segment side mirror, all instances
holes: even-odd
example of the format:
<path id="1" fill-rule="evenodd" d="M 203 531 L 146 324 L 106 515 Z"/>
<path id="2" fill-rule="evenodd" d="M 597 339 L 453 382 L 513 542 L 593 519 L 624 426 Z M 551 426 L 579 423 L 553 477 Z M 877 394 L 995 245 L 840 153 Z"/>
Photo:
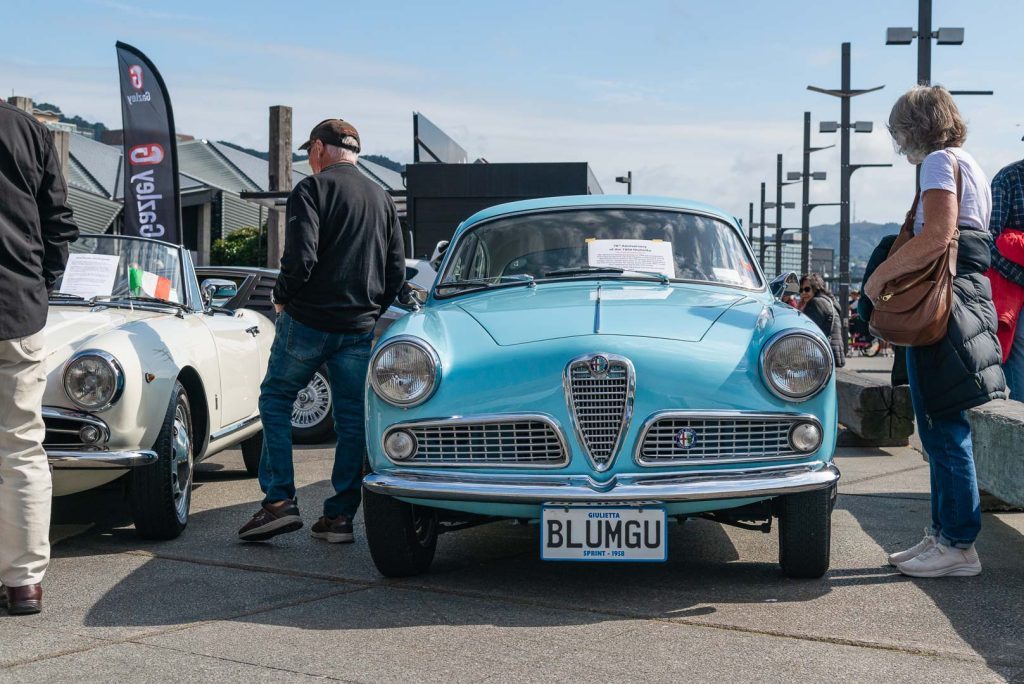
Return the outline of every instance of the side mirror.
<path id="1" fill-rule="evenodd" d="M 443 240 L 438 242 L 429 261 L 430 264 L 435 271 L 439 270 L 441 262 L 451 242 L 447 240 Z"/>
<path id="2" fill-rule="evenodd" d="M 413 283 L 407 281 L 404 286 L 397 299 L 397 304 L 402 307 L 414 311 L 418 311 L 422 305 L 427 301 L 428 294 L 427 290 Z"/>
<path id="3" fill-rule="evenodd" d="M 238 291 L 237 284 L 230 280 L 215 278 L 202 280 L 201 287 L 202 297 L 206 305 L 222 305 L 237 295 Z"/>
<path id="4" fill-rule="evenodd" d="M 769 287 L 774 297 L 781 300 L 784 295 L 791 294 L 799 294 L 799 278 L 795 272 L 790 272 L 778 276 L 770 282 Z"/>

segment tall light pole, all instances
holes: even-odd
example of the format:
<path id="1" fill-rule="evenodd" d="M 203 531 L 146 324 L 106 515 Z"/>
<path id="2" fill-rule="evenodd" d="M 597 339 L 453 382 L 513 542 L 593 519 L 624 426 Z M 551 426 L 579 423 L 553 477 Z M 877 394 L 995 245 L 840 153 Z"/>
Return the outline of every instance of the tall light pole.
<path id="1" fill-rule="evenodd" d="M 760 242 L 759 246 L 760 256 L 760 266 L 764 267 L 763 258 L 765 246 L 765 222 L 766 200 L 766 183 L 762 182 L 760 185 L 760 222 L 759 226 L 760 232 Z"/>
<path id="2" fill-rule="evenodd" d="M 616 182 L 626 184 L 627 186 L 627 194 L 631 195 L 633 179 L 632 174 L 632 170 L 628 171 L 626 176 L 619 176 L 615 178 Z"/>
<path id="3" fill-rule="evenodd" d="M 810 154 L 814 152 L 834 147 L 834 145 L 822 147 L 811 147 L 811 112 L 804 112 L 803 147 L 803 167 L 801 172 L 789 172 L 786 179 L 792 181 L 802 180 L 802 208 L 801 231 L 801 274 L 806 274 L 810 271 L 809 258 L 809 247 L 810 243 L 809 224 L 810 209 L 814 206 L 810 204 L 810 180 L 826 180 L 827 176 L 825 172 L 810 172 Z"/>
<path id="4" fill-rule="evenodd" d="M 782 178 L 783 154 L 777 154 L 777 165 L 776 176 L 777 180 L 776 195 L 776 202 L 770 203 L 770 208 L 774 207 L 776 211 L 776 219 L 775 224 L 776 230 L 775 243 L 775 267 L 776 275 L 781 275 L 782 242 L 781 240 L 782 208 L 795 208 L 795 202 L 782 202 L 782 190 L 783 186 L 793 184 L 793 182 L 784 182 Z"/>
<path id="5" fill-rule="evenodd" d="M 750 201 L 749 206 L 748 235 L 748 240 L 751 244 L 753 241 L 754 219 L 754 203 Z"/>
<path id="6" fill-rule="evenodd" d="M 808 86 L 809 90 L 840 98 L 841 102 L 841 122 L 822 122 L 819 127 L 822 133 L 840 131 L 841 178 L 840 217 L 840 309 L 844 333 L 848 329 L 850 277 L 849 267 L 850 247 L 850 177 L 853 171 L 866 165 L 850 166 L 850 131 L 870 133 L 872 129 L 872 122 L 862 122 L 850 123 L 850 101 L 853 97 L 882 89 L 884 86 L 854 90 L 851 86 L 851 47 L 849 42 L 842 43 L 841 86 L 839 90 Z"/>

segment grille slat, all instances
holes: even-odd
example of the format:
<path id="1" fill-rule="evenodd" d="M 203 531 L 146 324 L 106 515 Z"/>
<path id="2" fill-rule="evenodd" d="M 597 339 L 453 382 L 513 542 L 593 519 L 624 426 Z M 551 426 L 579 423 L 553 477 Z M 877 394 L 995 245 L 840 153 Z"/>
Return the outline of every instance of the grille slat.
<path id="1" fill-rule="evenodd" d="M 686 463 L 719 462 L 726 460 L 761 460 L 798 457 L 804 455 L 793 449 L 789 442 L 790 428 L 801 419 L 782 416 L 778 418 L 672 416 L 657 419 L 643 435 L 639 456 L 640 462 L 649 465 L 682 462 Z M 695 442 L 689 447 L 680 446 L 679 433 L 687 428 L 693 431 Z"/>
<path id="2" fill-rule="evenodd" d="M 590 361 L 594 356 L 572 362 L 569 369 L 568 380 L 573 417 L 584 446 L 593 462 L 602 467 L 607 466 L 615 456 L 621 437 L 629 418 L 628 408 L 631 388 L 631 368 L 625 360 L 613 357 L 608 359 L 607 373 L 596 375 L 590 371 Z"/>
<path id="3" fill-rule="evenodd" d="M 522 464 L 552 466 L 565 464 L 566 454 L 562 440 L 553 426 L 542 420 L 520 420 L 508 419 L 476 423 L 466 422 L 404 426 L 417 440 L 416 454 L 406 463 L 428 465 L 511 465 Z"/>

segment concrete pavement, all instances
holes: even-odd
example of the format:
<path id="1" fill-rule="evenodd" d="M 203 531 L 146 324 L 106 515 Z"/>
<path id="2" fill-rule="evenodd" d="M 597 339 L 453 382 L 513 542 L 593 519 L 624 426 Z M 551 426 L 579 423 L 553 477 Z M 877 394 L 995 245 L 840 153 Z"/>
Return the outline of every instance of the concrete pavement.
<path id="1" fill-rule="evenodd" d="M 254 510 L 259 487 L 243 473 L 239 452 L 225 453 L 201 467 L 190 526 L 182 538 L 162 544 L 141 542 L 124 522 L 123 506 L 92 496 L 63 511 L 54 562 L 46 583 L 47 612 L 31 618 L 0 617 L 0 681 L 302 681 L 320 679 L 363 682 L 416 680 L 421 682 L 613 680 L 781 681 L 785 680 L 1024 681 L 1024 514 L 986 514 L 979 548 L 985 572 L 978 578 L 911 581 L 885 565 L 885 553 L 917 542 L 927 519 L 928 467 L 913 449 L 842 450 L 837 460 L 844 474 L 834 518 L 832 571 L 818 581 L 787 581 L 777 572 L 777 537 L 698 520 L 671 527 L 668 564 L 545 564 L 537 558 L 536 528 L 503 522 L 442 536 L 433 570 L 421 578 L 396 581 L 380 579 L 371 562 L 357 521 L 357 544 L 332 546 L 311 540 L 305 530 L 264 545 L 239 545 L 234 532 Z M 296 457 L 300 502 L 308 527 L 326 493 L 332 451 L 306 448 Z"/>

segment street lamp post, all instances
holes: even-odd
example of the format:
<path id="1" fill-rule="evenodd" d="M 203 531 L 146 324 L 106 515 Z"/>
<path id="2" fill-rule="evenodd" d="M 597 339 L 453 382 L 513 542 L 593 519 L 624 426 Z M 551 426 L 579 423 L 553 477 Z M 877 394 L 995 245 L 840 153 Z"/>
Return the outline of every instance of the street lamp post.
<path id="1" fill-rule="evenodd" d="M 794 181 L 784 182 L 782 178 L 783 154 L 777 154 L 777 175 L 776 202 L 768 204 L 768 208 L 775 208 L 776 212 L 776 219 L 775 224 L 776 228 L 775 263 L 776 276 L 781 274 L 781 263 L 782 249 L 778 231 L 779 231 L 782 224 L 782 208 L 795 208 L 795 202 L 782 202 L 782 190 L 783 186 L 793 184 Z"/>
<path id="2" fill-rule="evenodd" d="M 753 241 L 754 219 L 754 203 L 750 201 L 749 206 L 748 233 L 748 240 L 751 244 Z"/>
<path id="3" fill-rule="evenodd" d="M 760 185 L 760 221 L 759 225 L 760 237 L 760 243 L 759 247 L 760 253 L 760 262 L 763 269 L 763 258 L 765 242 L 765 220 L 766 200 L 766 183 L 762 182 Z"/>
<path id="4" fill-rule="evenodd" d="M 840 98 L 841 102 L 841 122 L 821 122 L 820 132 L 840 132 L 841 177 L 840 218 L 840 309 L 844 333 L 848 328 L 849 310 L 845 303 L 849 300 L 850 280 L 849 264 L 850 252 L 850 177 L 855 168 L 877 165 L 860 165 L 853 167 L 850 163 L 850 131 L 870 133 L 872 129 L 871 122 L 850 122 L 850 101 L 853 97 L 882 89 L 884 86 L 854 90 L 851 86 L 851 56 L 850 43 L 842 42 L 841 88 L 837 90 L 808 86 L 809 90 Z"/>
<path id="5" fill-rule="evenodd" d="M 632 194 L 632 181 L 633 183 L 632 170 L 628 171 L 626 176 L 619 176 L 615 178 L 616 182 L 626 184 L 627 186 L 627 194 L 630 195 Z"/>
<path id="6" fill-rule="evenodd" d="M 804 112 L 803 149 L 803 167 L 801 172 L 790 172 L 786 175 L 789 181 L 802 181 L 801 258 L 801 273 L 809 273 L 809 247 L 810 241 L 809 226 L 810 205 L 810 180 L 824 180 L 828 177 L 825 172 L 810 172 L 810 155 L 814 152 L 834 147 L 834 145 L 819 147 L 811 147 L 811 112 Z"/>

